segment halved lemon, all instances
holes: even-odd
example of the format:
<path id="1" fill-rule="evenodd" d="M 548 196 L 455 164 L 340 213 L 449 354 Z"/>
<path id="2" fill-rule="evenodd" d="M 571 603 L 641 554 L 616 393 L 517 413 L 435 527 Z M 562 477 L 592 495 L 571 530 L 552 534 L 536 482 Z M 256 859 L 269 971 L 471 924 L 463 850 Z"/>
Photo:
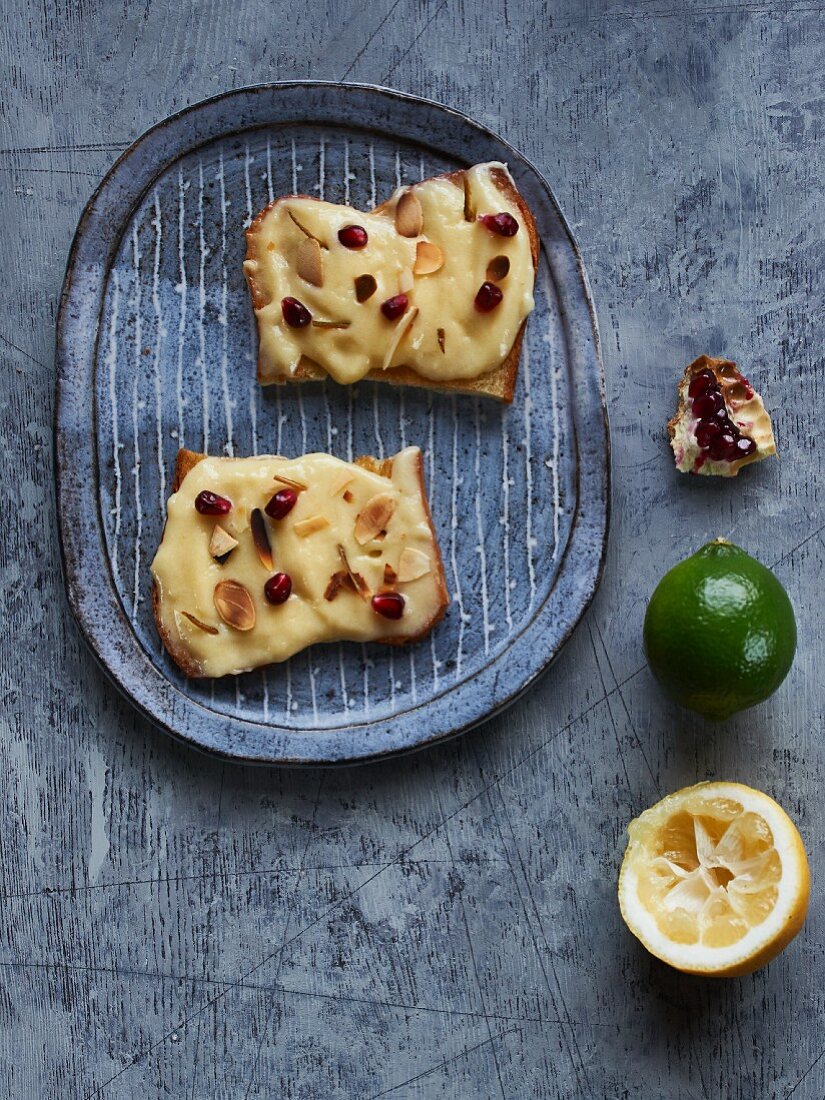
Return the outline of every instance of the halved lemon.
<path id="1" fill-rule="evenodd" d="M 784 810 L 766 794 L 738 783 L 706 782 L 670 794 L 628 825 L 629 841 L 620 873 L 618 890 L 621 913 L 631 931 L 653 955 L 683 972 L 713 976 L 734 976 L 749 973 L 768 962 L 794 938 L 804 922 L 809 898 L 809 865 L 799 832 Z"/>

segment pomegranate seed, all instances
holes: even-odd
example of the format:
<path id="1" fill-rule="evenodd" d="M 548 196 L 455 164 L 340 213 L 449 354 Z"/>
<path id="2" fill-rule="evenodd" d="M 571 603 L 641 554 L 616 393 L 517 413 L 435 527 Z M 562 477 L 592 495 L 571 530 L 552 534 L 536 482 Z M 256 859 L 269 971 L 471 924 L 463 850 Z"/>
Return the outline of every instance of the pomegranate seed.
<path id="1" fill-rule="evenodd" d="M 484 282 L 479 289 L 474 300 L 474 304 L 477 311 L 485 313 L 491 311 L 499 305 L 503 298 L 503 294 L 500 288 L 491 282 Z"/>
<path id="2" fill-rule="evenodd" d="M 757 449 L 756 442 L 750 438 L 742 436 L 736 442 L 736 450 L 738 458 L 748 457 L 754 453 Z"/>
<path id="3" fill-rule="evenodd" d="M 511 237 L 515 236 L 519 228 L 519 222 L 509 213 L 504 212 L 493 215 L 491 214 L 484 215 L 479 219 L 485 227 L 495 234 L 505 237 Z"/>
<path id="4" fill-rule="evenodd" d="M 205 490 L 199 493 L 195 500 L 195 508 L 200 514 L 207 515 L 224 515 L 229 513 L 232 507 L 231 501 L 211 491 Z"/>
<path id="5" fill-rule="evenodd" d="M 720 424 L 712 419 L 711 420 L 701 421 L 697 426 L 695 430 L 695 436 L 700 447 L 707 448 L 714 437 L 719 434 L 722 429 Z"/>
<path id="6" fill-rule="evenodd" d="M 289 598 L 292 588 L 292 582 L 290 576 L 283 572 L 278 572 L 269 578 L 264 585 L 264 591 L 265 597 L 269 603 L 276 605 L 283 604 Z"/>
<path id="7" fill-rule="evenodd" d="M 732 433 L 727 431 L 723 431 L 716 437 L 712 441 L 708 448 L 709 454 L 712 460 L 717 461 L 721 461 L 730 460 L 736 456 L 736 440 Z"/>
<path id="8" fill-rule="evenodd" d="M 291 511 L 297 501 L 297 495 L 296 491 L 290 488 L 285 488 L 276 492 L 269 501 L 265 507 L 265 511 L 267 515 L 274 519 L 282 519 Z"/>
<path id="9" fill-rule="evenodd" d="M 711 416 L 715 413 L 724 408 L 724 401 L 720 392 L 716 391 L 710 391 L 696 398 L 693 403 L 693 413 L 699 419 L 703 419 Z"/>
<path id="10" fill-rule="evenodd" d="M 393 321 L 398 319 L 404 314 L 408 307 L 409 302 L 406 294 L 399 294 L 388 299 L 382 303 L 381 308 L 382 313 L 388 320 Z"/>
<path id="11" fill-rule="evenodd" d="M 696 374 L 689 385 L 688 393 L 691 398 L 695 398 L 705 393 L 716 386 L 716 379 L 712 371 L 705 369 Z"/>
<path id="12" fill-rule="evenodd" d="M 291 327 L 300 328 L 307 326 L 311 320 L 311 313 L 300 301 L 293 297 L 284 297 L 281 303 L 282 313 L 285 323 Z"/>
<path id="13" fill-rule="evenodd" d="M 368 235 L 366 230 L 361 226 L 352 224 L 346 226 L 339 230 L 338 235 L 339 242 L 346 248 L 354 250 L 359 250 L 365 247 L 368 241 Z"/>
<path id="14" fill-rule="evenodd" d="M 388 619 L 397 620 L 401 618 L 403 614 L 405 603 L 404 597 L 397 593 L 385 593 L 373 596 L 371 600 L 371 606 L 374 612 Z"/>

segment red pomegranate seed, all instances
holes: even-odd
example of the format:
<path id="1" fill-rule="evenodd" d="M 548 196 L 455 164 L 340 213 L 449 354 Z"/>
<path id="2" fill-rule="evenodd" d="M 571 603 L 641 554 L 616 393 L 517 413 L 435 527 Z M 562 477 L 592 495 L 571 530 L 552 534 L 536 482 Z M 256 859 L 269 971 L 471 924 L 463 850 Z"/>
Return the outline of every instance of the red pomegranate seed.
<path id="1" fill-rule="evenodd" d="M 269 578 L 264 585 L 264 591 L 265 597 L 269 603 L 276 605 L 283 604 L 289 598 L 292 588 L 292 582 L 290 576 L 283 572 L 278 572 Z"/>
<path id="2" fill-rule="evenodd" d="M 346 248 L 354 250 L 359 250 L 365 247 L 368 242 L 368 235 L 366 230 L 361 226 L 352 224 L 346 226 L 339 230 L 338 235 L 339 242 Z"/>
<path id="3" fill-rule="evenodd" d="M 374 612 L 388 619 L 397 620 L 401 618 L 403 614 L 405 603 L 404 597 L 397 593 L 385 593 L 373 596 L 371 600 L 371 606 Z"/>
<path id="4" fill-rule="evenodd" d="M 506 212 L 502 212 L 494 215 L 490 214 L 482 216 L 479 220 L 492 232 L 500 236 L 507 237 L 511 237 L 515 236 L 519 228 L 519 223 L 512 215 Z"/>
<path id="5" fill-rule="evenodd" d="M 712 441 L 708 448 L 711 459 L 715 461 L 722 461 L 731 460 L 736 457 L 736 440 L 732 433 L 727 431 L 723 431 Z"/>
<path id="6" fill-rule="evenodd" d="M 720 392 L 716 391 L 710 391 L 696 398 L 693 402 L 693 413 L 699 419 L 703 419 L 711 416 L 724 407 L 724 400 Z"/>
<path id="7" fill-rule="evenodd" d="M 712 371 L 705 369 L 696 374 L 689 385 L 688 393 L 691 398 L 695 398 L 705 393 L 716 386 L 716 378 Z"/>
<path id="8" fill-rule="evenodd" d="M 281 303 L 282 313 L 285 323 L 291 327 L 300 328 L 307 326 L 311 320 L 311 313 L 300 301 L 293 297 L 284 297 Z"/>
<path id="9" fill-rule="evenodd" d="M 195 508 L 200 514 L 207 515 L 224 515 L 229 513 L 232 507 L 231 501 L 213 492 L 206 490 L 202 490 L 197 496 L 195 500 Z"/>
<path id="10" fill-rule="evenodd" d="M 712 439 L 720 433 L 722 429 L 721 425 L 716 421 L 712 419 L 711 420 L 701 421 L 696 427 L 695 432 L 695 436 L 700 447 L 704 448 L 708 447 Z"/>
<path id="11" fill-rule="evenodd" d="M 269 501 L 265 507 L 265 511 L 267 515 L 274 519 L 282 519 L 291 511 L 297 500 L 297 495 L 296 491 L 290 488 L 285 488 L 276 492 Z"/>
<path id="12" fill-rule="evenodd" d="M 383 302 L 381 306 L 381 311 L 388 320 L 393 321 L 401 317 L 407 309 L 409 304 L 407 295 L 402 293 L 392 297 Z"/>
<path id="13" fill-rule="evenodd" d="M 485 313 L 491 311 L 499 305 L 503 298 L 503 294 L 500 288 L 491 282 L 484 282 L 479 289 L 474 300 L 474 304 L 477 311 Z"/>
<path id="14" fill-rule="evenodd" d="M 750 457 L 757 449 L 756 443 L 752 438 L 741 436 L 736 442 L 736 446 L 737 458 Z"/>

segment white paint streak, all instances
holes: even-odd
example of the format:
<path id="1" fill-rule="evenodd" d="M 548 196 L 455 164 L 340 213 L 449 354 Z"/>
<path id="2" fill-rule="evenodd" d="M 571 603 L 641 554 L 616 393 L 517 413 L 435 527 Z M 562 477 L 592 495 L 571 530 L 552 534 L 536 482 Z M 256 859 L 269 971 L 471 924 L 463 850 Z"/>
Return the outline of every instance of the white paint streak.
<path id="1" fill-rule="evenodd" d="M 87 751 L 86 778 L 90 794 L 91 806 L 89 852 L 87 870 L 87 882 L 91 885 L 95 884 L 100 871 L 108 855 L 110 846 L 107 831 L 107 821 L 105 805 L 107 770 L 103 754 L 93 748 Z"/>
<path id="2" fill-rule="evenodd" d="M 481 504 L 481 443 L 479 399 L 475 399 L 475 407 L 474 423 L 475 431 L 475 453 L 474 466 L 475 482 L 474 503 L 478 541 L 476 550 L 479 557 L 481 584 L 482 617 L 484 640 L 484 651 L 486 655 L 489 651 L 489 639 L 490 631 L 487 577 L 487 563 L 484 539 Z"/>
<path id="3" fill-rule="evenodd" d="M 525 506 L 526 540 L 526 549 L 531 607 L 533 602 L 536 587 L 533 555 L 534 545 L 532 507 L 533 488 L 531 418 L 532 402 L 530 394 L 530 360 L 529 349 L 525 340 L 523 351 L 523 365 L 525 384 L 525 393 L 523 413 L 526 497 Z"/>
<path id="4" fill-rule="evenodd" d="M 198 326 L 199 349 L 198 362 L 201 371 L 202 393 L 202 440 L 201 451 L 209 454 L 209 399 L 206 366 L 205 328 L 204 319 L 206 298 L 205 281 L 205 267 L 207 252 L 204 233 L 204 193 L 203 164 L 199 160 L 198 173 L 199 186 L 198 195 L 197 220 L 199 247 L 199 303 Z"/>
<path id="5" fill-rule="evenodd" d="M 138 383 L 143 369 L 140 270 L 140 255 L 137 224 L 134 223 L 132 233 L 132 249 L 134 280 L 134 294 L 133 303 L 135 312 L 134 331 L 134 346 L 132 402 L 133 459 L 134 507 L 136 527 L 134 553 L 132 620 L 136 619 L 140 601 L 142 518 L 142 510 L 140 480 L 141 459 L 139 445 L 140 436 L 138 411 Z"/>
<path id="6" fill-rule="evenodd" d="M 108 343 L 106 360 L 108 372 L 110 405 L 112 418 L 112 447 L 114 478 L 114 531 L 112 543 L 112 565 L 113 573 L 119 585 L 120 581 L 118 562 L 119 544 L 122 516 L 122 476 L 120 454 L 121 447 L 119 435 L 116 368 L 117 364 L 117 332 L 119 317 L 120 290 L 118 270 L 116 266 L 112 272 L 112 293 Z"/>
<path id="7" fill-rule="evenodd" d="M 166 476 L 164 460 L 163 434 L 162 395 L 160 368 L 162 345 L 166 332 L 163 321 L 159 293 L 159 277 L 162 235 L 162 219 L 158 192 L 156 187 L 153 193 L 153 212 L 154 246 L 152 292 L 152 302 L 155 321 L 155 336 L 153 362 L 153 375 L 155 402 L 157 463 L 159 479 L 159 498 L 160 512 L 163 513 L 166 503 Z"/>
<path id="8" fill-rule="evenodd" d="M 178 269 L 179 280 L 175 289 L 179 296 L 179 310 L 176 377 L 176 392 L 178 423 L 178 447 L 185 448 L 183 401 L 183 367 L 187 313 L 187 293 L 188 287 L 185 266 L 184 232 L 185 212 L 185 188 L 181 166 L 178 170 Z"/>
<path id="9" fill-rule="evenodd" d="M 232 403 L 230 398 L 228 376 L 228 318 L 227 314 L 228 294 L 226 256 L 226 233 L 228 204 L 226 197 L 223 151 L 219 155 L 219 169 L 216 177 L 219 185 L 221 216 L 221 291 L 219 317 L 219 323 L 221 330 L 221 372 L 226 438 L 224 450 L 230 457 L 234 455 L 234 447 L 232 409 Z"/>
<path id="10" fill-rule="evenodd" d="M 463 639 L 466 615 L 463 604 L 461 584 L 457 558 L 458 500 L 457 496 L 460 479 L 458 463 L 458 410 L 455 396 L 452 396 L 452 415 L 453 423 L 452 446 L 451 509 L 450 522 L 451 526 L 450 543 L 450 556 L 454 582 L 456 602 L 459 614 L 459 633 L 456 654 L 456 677 L 460 676 L 461 671 Z"/>

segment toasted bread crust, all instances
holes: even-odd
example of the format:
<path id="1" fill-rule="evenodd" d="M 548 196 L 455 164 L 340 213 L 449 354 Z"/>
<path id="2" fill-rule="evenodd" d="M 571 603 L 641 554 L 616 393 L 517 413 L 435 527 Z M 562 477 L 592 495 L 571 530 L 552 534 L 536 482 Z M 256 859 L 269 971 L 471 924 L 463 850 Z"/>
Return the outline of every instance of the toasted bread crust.
<path id="1" fill-rule="evenodd" d="M 493 370 L 479 377 L 438 381 L 429 379 L 406 366 L 372 370 L 365 376 L 366 380 L 466 394 L 481 394 L 509 404 L 513 400 L 525 328 L 528 317 L 520 327 L 508 356 Z M 529 238 L 534 270 L 538 269 L 540 241 L 532 212 L 506 172 L 498 168 L 491 172 L 495 183 L 503 195 L 517 206 Z M 264 382 L 261 358 L 259 351 L 258 366 L 258 382 L 280 385 L 287 383 L 324 380 L 330 377 L 322 366 L 307 358 L 302 359 L 293 375 Z M 281 197 L 268 204 L 257 216 L 246 231 L 247 249 L 246 260 L 262 261 L 263 255 L 259 247 L 259 238 L 262 222 L 269 210 L 279 203 L 297 198 L 319 200 L 313 196 L 295 194 Z M 266 305 L 266 299 L 254 276 L 245 271 L 253 306 L 257 310 Z M 464 171 L 459 170 L 436 177 L 449 180 L 462 189 Z M 380 212 L 386 204 L 380 204 L 373 212 Z"/>
<path id="2" fill-rule="evenodd" d="M 426 518 L 431 532 L 437 563 L 437 577 L 439 604 L 435 613 L 420 631 L 412 635 L 399 635 L 391 637 L 374 639 L 376 643 L 397 647 L 418 641 L 425 637 L 444 616 L 449 602 L 449 594 L 446 586 L 442 556 L 425 489 L 421 456 L 419 452 L 417 475 Z M 202 678 L 203 674 L 186 649 L 172 639 L 164 627 L 160 611 L 160 594 L 157 583 L 153 578 L 152 589 L 152 609 L 159 635 L 169 655 L 188 678 Z M 208 456 L 203 453 L 180 449 L 177 454 L 173 473 L 172 488 L 173 493 L 178 491 L 189 472 Z M 393 458 L 380 460 L 372 456 L 359 456 L 352 463 L 380 476 L 391 477 L 393 465 Z"/>

